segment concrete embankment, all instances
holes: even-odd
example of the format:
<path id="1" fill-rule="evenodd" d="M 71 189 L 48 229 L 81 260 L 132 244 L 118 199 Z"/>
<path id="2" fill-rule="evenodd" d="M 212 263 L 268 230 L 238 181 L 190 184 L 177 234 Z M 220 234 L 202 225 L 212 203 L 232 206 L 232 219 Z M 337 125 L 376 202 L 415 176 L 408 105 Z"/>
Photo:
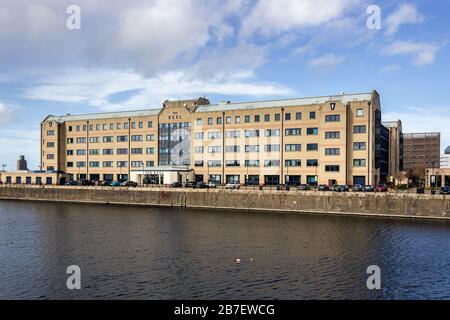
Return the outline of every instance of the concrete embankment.
<path id="1" fill-rule="evenodd" d="M 254 190 L 203 190 L 156 188 L 119 188 L 97 187 L 15 186 L 8 186 L 2 185 L 0 189 L 0 199 L 17 200 L 115 204 L 191 208 L 226 209 L 252 211 L 264 211 L 329 214 L 379 216 L 414 218 L 450 219 L 450 196 L 437 195 L 393 194 L 338 193 L 326 192 L 314 192 Z"/>

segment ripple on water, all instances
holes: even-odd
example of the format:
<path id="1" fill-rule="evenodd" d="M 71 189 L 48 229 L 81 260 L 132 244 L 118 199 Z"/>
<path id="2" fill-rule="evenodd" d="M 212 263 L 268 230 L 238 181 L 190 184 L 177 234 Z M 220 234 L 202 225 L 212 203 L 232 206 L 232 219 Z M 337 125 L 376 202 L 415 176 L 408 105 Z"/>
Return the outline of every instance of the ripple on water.
<path id="1" fill-rule="evenodd" d="M 265 299 L 378 299 L 450 299 L 450 242 L 450 224 L 347 217 L 267 214 L 167 209 L 131 208 L 87 205 L 15 202 L 3 200 L 0 204 L 0 298 L 69 299 Z M 369 292 L 366 287 L 366 268 L 373 264 L 381 266 L 383 291 L 377 293 Z M 66 266 L 78 264 L 82 270 L 82 291 L 70 291 L 65 288 Z M 234 258 L 240 258 L 242 263 L 236 263 Z"/>

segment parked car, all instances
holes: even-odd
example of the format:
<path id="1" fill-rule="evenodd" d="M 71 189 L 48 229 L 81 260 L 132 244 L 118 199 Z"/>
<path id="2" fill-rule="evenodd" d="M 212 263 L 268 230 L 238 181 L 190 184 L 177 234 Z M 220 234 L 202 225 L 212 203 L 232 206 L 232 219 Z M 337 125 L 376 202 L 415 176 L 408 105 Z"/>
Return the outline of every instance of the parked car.
<path id="1" fill-rule="evenodd" d="M 88 180 L 79 180 L 78 183 L 79 186 L 93 186 L 94 184 L 94 183 Z"/>
<path id="2" fill-rule="evenodd" d="M 349 187 L 346 185 L 338 185 L 335 189 L 336 192 L 347 192 L 349 191 Z"/>
<path id="3" fill-rule="evenodd" d="M 68 182 L 64 185 L 69 186 L 77 186 L 79 185 L 77 181 L 72 180 Z"/>
<path id="4" fill-rule="evenodd" d="M 340 185 L 334 184 L 330 187 L 330 191 L 337 191 L 337 190 L 339 186 Z"/>
<path id="5" fill-rule="evenodd" d="M 364 190 L 363 186 L 359 184 L 355 184 L 352 189 L 354 193 L 355 192 L 362 192 Z"/>
<path id="6" fill-rule="evenodd" d="M 374 192 L 375 190 L 374 186 L 370 185 L 366 185 L 363 190 L 365 192 Z"/>
<path id="7" fill-rule="evenodd" d="M 170 184 L 169 187 L 172 188 L 181 188 L 183 186 L 182 182 L 174 182 Z"/>
<path id="8" fill-rule="evenodd" d="M 240 189 L 240 184 L 238 183 L 236 183 L 232 182 L 234 183 L 229 183 L 225 185 L 225 189 Z"/>
<path id="9" fill-rule="evenodd" d="M 203 189 L 208 188 L 208 184 L 204 182 L 197 182 L 195 186 L 196 189 Z"/>
<path id="10" fill-rule="evenodd" d="M 331 188 L 327 185 L 321 184 L 323 185 L 319 185 L 318 188 L 319 191 L 329 191 L 330 189 Z"/>
<path id="11" fill-rule="evenodd" d="M 443 186 L 440 188 L 440 192 L 438 193 L 443 194 L 450 194 L 450 186 Z"/>
<path id="12" fill-rule="evenodd" d="M 138 185 L 139 184 L 133 181 L 124 181 L 126 182 L 122 182 L 120 185 L 123 187 L 137 187 Z"/>
<path id="13" fill-rule="evenodd" d="M 109 184 L 109 186 L 113 187 L 117 187 L 121 186 L 121 183 L 117 181 L 111 181 Z"/>
<path id="14" fill-rule="evenodd" d="M 193 181 L 190 181 L 186 183 L 185 182 L 184 187 L 189 188 L 195 188 L 197 184 L 197 183 Z"/>
<path id="15" fill-rule="evenodd" d="M 218 186 L 216 184 L 212 182 L 208 182 L 208 184 L 207 182 L 208 188 L 215 188 Z"/>
<path id="16" fill-rule="evenodd" d="M 99 184 L 102 186 L 110 186 L 111 182 L 112 181 L 103 181 Z"/>
<path id="17" fill-rule="evenodd" d="M 306 191 L 311 190 L 311 187 L 307 184 L 301 184 L 298 186 L 298 190 L 301 191 Z"/>
<path id="18" fill-rule="evenodd" d="M 103 181 L 97 180 L 93 181 L 92 182 L 95 187 L 96 186 L 100 186 L 101 185 Z"/>
<path id="19" fill-rule="evenodd" d="M 419 194 L 424 194 L 425 192 L 425 191 L 424 187 L 417 187 L 416 189 L 416 193 Z"/>
<path id="20" fill-rule="evenodd" d="M 387 185 L 382 184 L 378 185 L 375 189 L 375 192 L 388 192 L 388 188 Z"/>

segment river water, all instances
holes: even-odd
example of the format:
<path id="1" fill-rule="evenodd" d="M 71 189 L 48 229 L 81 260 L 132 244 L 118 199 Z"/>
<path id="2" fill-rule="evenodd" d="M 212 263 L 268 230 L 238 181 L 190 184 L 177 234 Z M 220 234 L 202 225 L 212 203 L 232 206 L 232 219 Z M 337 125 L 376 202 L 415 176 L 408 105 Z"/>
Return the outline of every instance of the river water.
<path id="1" fill-rule="evenodd" d="M 450 222 L 439 222 L 332 216 L 321 216 L 271 213 L 253 213 L 222 211 L 95 205 L 0 201 L 0 299 L 332 299 L 450 299 Z M 369 290 L 366 285 L 367 269 L 371 265 L 378 265 L 381 271 L 381 290 Z M 78 265 L 81 271 L 81 290 L 68 290 L 66 268 L 71 265 Z"/>

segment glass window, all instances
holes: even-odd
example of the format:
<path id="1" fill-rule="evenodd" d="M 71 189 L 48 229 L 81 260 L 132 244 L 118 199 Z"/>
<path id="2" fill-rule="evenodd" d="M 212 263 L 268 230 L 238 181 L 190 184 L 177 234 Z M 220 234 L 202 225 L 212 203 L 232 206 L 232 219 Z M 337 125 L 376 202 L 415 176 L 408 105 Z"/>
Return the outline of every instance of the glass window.
<path id="1" fill-rule="evenodd" d="M 222 151 L 222 147 L 218 146 L 209 146 L 208 149 L 208 153 L 221 153 Z"/>
<path id="2" fill-rule="evenodd" d="M 278 144 L 267 144 L 269 145 L 265 145 L 265 152 L 279 152 L 280 150 L 280 145 Z"/>
<path id="3" fill-rule="evenodd" d="M 245 151 L 246 153 L 251 152 L 259 152 L 259 145 L 246 145 L 245 147 Z"/>
<path id="4" fill-rule="evenodd" d="M 285 150 L 286 152 L 301 151 L 301 144 L 286 144 L 285 146 Z"/>
<path id="5" fill-rule="evenodd" d="M 285 166 L 288 167 L 300 167 L 301 165 L 301 160 L 299 159 L 292 159 L 288 160 L 285 160 Z"/>
<path id="6" fill-rule="evenodd" d="M 316 119 L 316 112 L 312 111 L 309 113 L 309 118 L 312 119 Z"/>
<path id="7" fill-rule="evenodd" d="M 307 144 L 307 151 L 317 151 L 318 149 L 318 145 L 317 143 L 313 143 L 311 144 Z"/>
<path id="8" fill-rule="evenodd" d="M 267 167 L 279 167 L 280 165 L 280 160 L 265 160 L 264 162 L 264 166 Z"/>
<path id="9" fill-rule="evenodd" d="M 325 139 L 339 139 L 340 137 L 340 132 L 338 131 L 334 131 L 330 132 L 326 132 L 325 135 Z"/>
<path id="10" fill-rule="evenodd" d="M 103 155 L 113 155 L 114 153 L 114 149 L 103 149 Z"/>
<path id="11" fill-rule="evenodd" d="M 328 172 L 339 172 L 340 170 L 340 166 L 338 165 L 326 165 L 325 167 L 325 171 Z"/>
<path id="12" fill-rule="evenodd" d="M 250 123 L 250 117 L 251 116 L 247 115 L 245 117 L 245 123 Z"/>
<path id="13" fill-rule="evenodd" d="M 285 135 L 288 136 L 297 136 L 301 135 L 301 128 L 291 128 L 289 129 L 285 129 Z"/>
<path id="14" fill-rule="evenodd" d="M 275 114 L 274 119 L 275 117 L 275 121 L 280 121 L 281 117 L 279 113 Z"/>
<path id="15" fill-rule="evenodd" d="M 366 126 L 364 125 L 356 125 L 358 126 L 354 126 L 353 131 L 355 134 L 366 133 Z"/>
<path id="16" fill-rule="evenodd" d="M 325 148 L 325 155 L 340 155 L 340 149 L 338 148 Z"/>
<path id="17" fill-rule="evenodd" d="M 366 143 L 364 142 L 354 142 L 353 145 L 353 149 L 356 150 L 365 150 L 366 148 Z"/>
<path id="18" fill-rule="evenodd" d="M 240 146 L 236 145 L 231 145 L 233 146 L 226 146 L 226 152 L 229 153 L 236 153 L 240 152 Z"/>
<path id="19" fill-rule="evenodd" d="M 259 121 L 260 123 L 260 115 L 255 115 L 254 118 L 254 122 L 258 123 Z"/>
<path id="20" fill-rule="evenodd" d="M 325 117 L 325 121 L 328 122 L 339 122 L 340 120 L 340 115 L 326 115 Z"/>
<path id="21" fill-rule="evenodd" d="M 266 114 L 265 116 L 264 114 L 264 121 L 266 122 L 270 122 L 270 114 Z"/>
<path id="22" fill-rule="evenodd" d="M 218 132 L 208 132 L 208 139 L 218 139 L 222 138 L 222 135 L 220 131 L 216 131 Z"/>
<path id="23" fill-rule="evenodd" d="M 296 120 L 301 120 L 302 118 L 302 113 L 300 112 L 296 112 Z"/>
<path id="24" fill-rule="evenodd" d="M 143 149 L 141 148 L 132 148 L 131 150 L 131 154 L 143 154 Z"/>
<path id="25" fill-rule="evenodd" d="M 366 165 L 366 160 L 364 159 L 354 159 L 353 162 L 353 166 L 358 167 L 365 167 Z"/>
<path id="26" fill-rule="evenodd" d="M 361 109 L 357 109 L 356 112 L 356 116 L 359 117 L 363 117 L 364 115 L 364 109 L 360 108 Z"/>
<path id="27" fill-rule="evenodd" d="M 227 131 L 226 134 L 227 138 L 239 138 L 240 136 L 240 131 Z"/>
<path id="28" fill-rule="evenodd" d="M 267 137 L 276 136 L 280 136 L 280 129 L 266 129 L 265 132 L 265 136 Z"/>
<path id="29" fill-rule="evenodd" d="M 307 128 L 307 135 L 318 135 L 318 128 Z"/>
<path id="30" fill-rule="evenodd" d="M 287 121 L 291 120 L 291 113 L 286 113 L 285 116 L 285 120 Z"/>

